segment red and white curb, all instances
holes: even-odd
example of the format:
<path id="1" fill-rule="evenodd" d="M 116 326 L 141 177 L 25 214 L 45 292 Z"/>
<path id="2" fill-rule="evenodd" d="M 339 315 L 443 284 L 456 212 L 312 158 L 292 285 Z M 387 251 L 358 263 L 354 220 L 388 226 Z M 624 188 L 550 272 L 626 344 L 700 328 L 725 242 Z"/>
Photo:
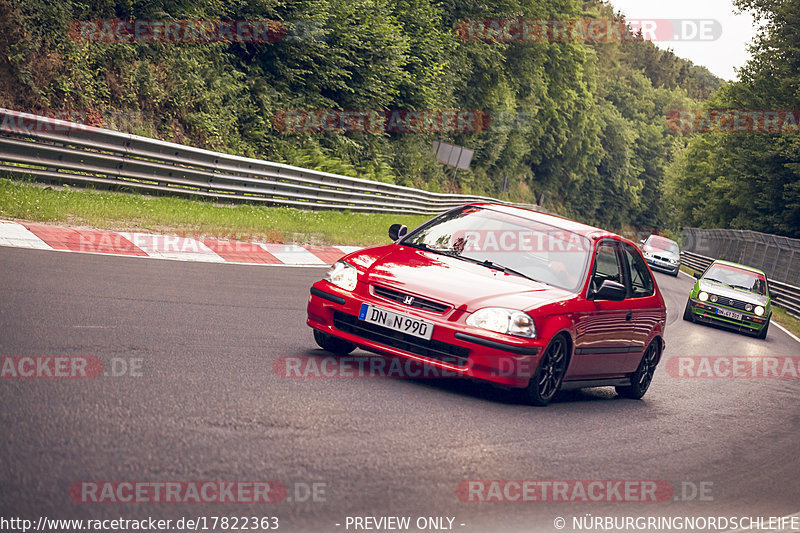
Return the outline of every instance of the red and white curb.
<path id="1" fill-rule="evenodd" d="M 319 266 L 330 265 L 343 256 L 360 248 L 349 246 L 303 246 L 291 244 L 272 244 L 220 239 L 210 237 L 194 238 L 131 232 L 119 232 L 106 230 L 86 229 L 41 225 L 0 220 L 0 246 L 126 256 L 188 261 L 268 265 L 307 266 Z"/>

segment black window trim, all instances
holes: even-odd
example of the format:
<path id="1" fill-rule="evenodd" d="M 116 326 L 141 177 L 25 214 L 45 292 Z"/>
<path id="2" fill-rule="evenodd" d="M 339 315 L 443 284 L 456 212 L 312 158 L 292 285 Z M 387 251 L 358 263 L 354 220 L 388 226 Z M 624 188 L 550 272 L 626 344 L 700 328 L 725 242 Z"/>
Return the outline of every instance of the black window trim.
<path id="1" fill-rule="evenodd" d="M 592 285 L 592 280 L 596 272 L 597 260 L 597 253 L 599 248 L 606 244 L 610 244 L 616 253 L 626 291 L 626 299 L 631 298 L 631 289 L 629 275 L 627 268 L 627 262 L 624 258 L 621 245 L 622 241 L 609 237 L 605 237 L 597 240 L 592 257 L 592 265 L 590 274 L 588 278 L 587 288 L 584 297 L 588 300 Z"/>
<path id="2" fill-rule="evenodd" d="M 619 250 L 622 255 L 624 265 L 624 269 L 626 273 L 626 285 L 628 294 L 627 298 L 643 298 L 653 296 L 655 293 L 655 280 L 650 274 L 648 269 L 648 275 L 650 275 L 651 283 L 651 289 L 649 294 L 643 295 L 638 295 L 634 294 L 632 286 L 632 275 L 630 271 L 630 266 L 626 257 L 624 247 L 628 247 L 632 249 L 631 253 L 638 256 L 646 266 L 646 263 L 642 257 L 638 248 L 622 241 L 616 241 L 620 243 Z"/>

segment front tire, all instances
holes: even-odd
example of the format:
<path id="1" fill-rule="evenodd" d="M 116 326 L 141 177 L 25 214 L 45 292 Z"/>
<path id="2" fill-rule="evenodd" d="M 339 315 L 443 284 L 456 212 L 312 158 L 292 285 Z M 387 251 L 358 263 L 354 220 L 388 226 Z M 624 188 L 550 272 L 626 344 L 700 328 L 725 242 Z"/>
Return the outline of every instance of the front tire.
<path id="1" fill-rule="evenodd" d="M 353 344 L 318 330 L 314 329 L 313 331 L 315 340 L 319 347 L 329 352 L 339 355 L 347 355 L 357 347 Z"/>
<path id="2" fill-rule="evenodd" d="M 771 319 L 771 316 L 767 321 L 763 328 L 762 328 L 756 336 L 759 339 L 765 339 L 767 335 L 767 333 Z"/>
<path id="3" fill-rule="evenodd" d="M 636 371 L 631 378 L 631 384 L 628 386 L 619 386 L 615 387 L 617 394 L 623 397 L 633 399 L 641 399 L 648 390 L 651 383 L 658 359 L 660 347 L 660 341 L 656 338 L 650 344 L 644 354 Z"/>
<path id="4" fill-rule="evenodd" d="M 687 300 L 683 316 L 683 320 L 691 322 L 694 322 L 694 319 L 693 314 L 689 300 Z"/>
<path id="5" fill-rule="evenodd" d="M 563 335 L 558 335 L 552 340 L 545 350 L 537 368 L 528 385 L 523 391 L 524 403 L 537 406 L 546 406 L 554 398 L 560 387 L 567 368 L 569 343 Z"/>

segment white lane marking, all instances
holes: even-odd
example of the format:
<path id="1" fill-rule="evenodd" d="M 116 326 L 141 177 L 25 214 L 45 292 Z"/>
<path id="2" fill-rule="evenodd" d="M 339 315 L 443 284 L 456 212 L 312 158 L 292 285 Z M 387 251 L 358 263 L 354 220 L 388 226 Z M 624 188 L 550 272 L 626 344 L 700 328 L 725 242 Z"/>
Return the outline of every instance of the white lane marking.
<path id="1" fill-rule="evenodd" d="M 771 320 L 771 323 L 777 327 L 786 334 L 794 340 L 800 343 L 800 337 L 797 336 L 785 327 L 780 324 L 774 320 Z M 682 271 L 679 271 L 691 279 L 695 279 L 694 277 Z"/>
<path id="2" fill-rule="evenodd" d="M 799 343 L 800 343 L 800 337 L 797 336 L 790 331 L 786 328 L 777 322 L 776 323 L 773 319 L 772 324 L 773 324 L 793 339 Z"/>
<path id="3" fill-rule="evenodd" d="M 800 512 L 776 518 L 776 522 L 779 524 L 788 522 L 790 527 L 779 529 L 771 529 L 776 533 L 781 533 L 785 532 L 796 531 L 796 529 L 793 529 L 791 524 L 792 522 L 792 518 L 800 517 Z M 754 531 L 760 531 L 760 529 L 754 528 L 741 528 L 734 530 L 728 530 L 723 533 L 741 533 L 746 532 L 751 533 Z"/>
<path id="4" fill-rule="evenodd" d="M 216 262 L 227 262 L 203 243 L 196 239 L 173 236 L 128 232 L 119 232 L 120 235 L 127 239 L 151 257 L 187 261 Z"/>
<path id="5" fill-rule="evenodd" d="M 0 221 L 0 246 L 5 246 L 26 248 L 35 249 L 53 249 L 29 230 L 22 225 L 14 222 Z"/>
<path id="6" fill-rule="evenodd" d="M 269 244 L 259 243 L 264 249 L 284 263 L 298 265 L 324 265 L 327 264 L 315 255 L 299 245 Z"/>

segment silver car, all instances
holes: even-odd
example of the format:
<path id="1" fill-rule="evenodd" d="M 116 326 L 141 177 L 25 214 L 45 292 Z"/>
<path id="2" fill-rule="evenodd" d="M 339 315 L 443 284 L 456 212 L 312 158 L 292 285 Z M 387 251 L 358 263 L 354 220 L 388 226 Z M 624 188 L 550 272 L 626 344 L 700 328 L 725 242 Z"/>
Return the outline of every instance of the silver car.
<path id="1" fill-rule="evenodd" d="M 651 235 L 645 240 L 641 241 L 643 256 L 652 269 L 668 273 L 677 277 L 680 267 L 681 262 L 679 245 L 674 241 L 662 236 L 655 235 Z"/>

